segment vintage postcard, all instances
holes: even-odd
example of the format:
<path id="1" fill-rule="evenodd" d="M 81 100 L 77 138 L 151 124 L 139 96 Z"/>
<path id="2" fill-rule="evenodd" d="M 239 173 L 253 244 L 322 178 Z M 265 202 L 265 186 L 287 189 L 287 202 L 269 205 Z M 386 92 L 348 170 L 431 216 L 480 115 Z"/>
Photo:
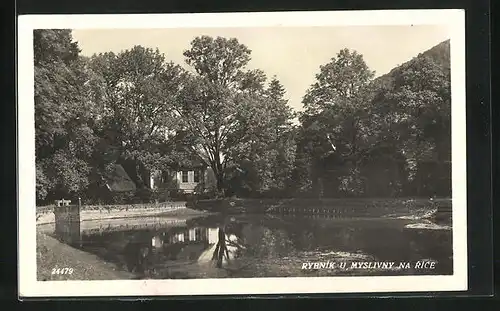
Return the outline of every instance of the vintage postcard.
<path id="1" fill-rule="evenodd" d="M 415 10 L 407 11 L 359 11 L 130 15 L 20 15 L 18 33 L 19 292 L 21 297 L 153 296 L 458 291 L 467 290 L 465 39 L 464 10 Z"/>

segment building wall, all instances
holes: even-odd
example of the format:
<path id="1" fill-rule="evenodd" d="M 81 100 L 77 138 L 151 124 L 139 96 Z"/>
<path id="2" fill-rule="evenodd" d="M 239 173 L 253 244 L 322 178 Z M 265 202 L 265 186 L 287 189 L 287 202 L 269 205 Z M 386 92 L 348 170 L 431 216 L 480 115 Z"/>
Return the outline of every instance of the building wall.
<path id="1" fill-rule="evenodd" d="M 168 172 L 168 175 L 161 171 L 152 171 L 147 174 L 148 178 L 146 180 L 147 185 L 150 189 L 175 188 L 182 190 L 188 193 L 193 192 L 200 184 L 202 189 L 210 189 L 216 186 L 216 181 L 215 176 L 211 168 L 200 168 L 199 181 L 195 181 L 195 169 L 188 169 L 184 170 L 187 174 L 187 181 L 183 181 L 183 170 Z"/>
<path id="2" fill-rule="evenodd" d="M 167 234 L 167 237 L 158 235 L 152 238 L 152 246 L 177 243 L 190 242 L 206 242 L 209 244 L 216 244 L 219 238 L 218 234 L 220 229 L 216 227 L 214 228 L 197 227 L 195 228 L 186 228 L 177 232 L 173 234 Z"/>
<path id="3" fill-rule="evenodd" d="M 200 174 L 200 178 L 198 182 L 194 182 L 194 177 L 195 173 L 194 170 L 185 170 L 186 173 L 187 171 L 187 181 L 183 180 L 183 171 L 180 171 L 176 172 L 176 177 L 178 188 L 185 191 L 186 192 L 193 192 L 199 184 L 203 182 L 203 180 Z"/>
<path id="4" fill-rule="evenodd" d="M 204 168 L 200 170 L 199 181 L 195 181 L 195 171 L 191 169 L 187 169 L 187 181 L 183 181 L 183 171 L 177 171 L 175 174 L 176 181 L 178 189 L 180 189 L 188 193 L 195 191 L 200 185 L 202 189 L 206 190 L 209 189 L 215 185 L 214 180 L 215 182 L 213 171 L 209 168 Z"/>

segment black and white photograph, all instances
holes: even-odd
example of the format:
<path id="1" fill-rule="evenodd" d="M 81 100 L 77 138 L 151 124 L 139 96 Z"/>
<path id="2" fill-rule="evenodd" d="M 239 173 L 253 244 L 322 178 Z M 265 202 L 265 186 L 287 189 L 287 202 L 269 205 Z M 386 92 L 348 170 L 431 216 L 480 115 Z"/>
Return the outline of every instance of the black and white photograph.
<path id="1" fill-rule="evenodd" d="M 302 12 L 133 15 L 20 16 L 19 22 L 19 260 L 20 294 L 30 296 L 163 295 L 439 291 L 467 289 L 465 138 L 465 75 L 464 12 L 456 10 L 416 10 L 412 11 Z"/>

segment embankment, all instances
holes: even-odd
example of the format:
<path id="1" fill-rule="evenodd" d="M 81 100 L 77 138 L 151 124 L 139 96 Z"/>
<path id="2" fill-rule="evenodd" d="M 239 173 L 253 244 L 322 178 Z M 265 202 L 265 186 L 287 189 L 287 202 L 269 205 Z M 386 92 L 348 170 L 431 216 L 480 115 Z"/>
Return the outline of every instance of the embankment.
<path id="1" fill-rule="evenodd" d="M 163 202 L 165 203 L 141 204 L 119 205 L 108 205 L 104 206 L 98 205 L 93 206 L 87 205 L 81 207 L 80 214 L 80 221 L 110 219 L 136 217 L 157 216 L 167 212 L 170 216 L 174 210 L 180 212 L 184 211 L 189 212 L 186 208 L 186 202 Z M 36 215 L 38 225 L 55 223 L 55 216 L 53 212 L 55 206 L 48 206 L 44 207 L 38 207 Z"/>
<path id="2" fill-rule="evenodd" d="M 442 209 L 451 216 L 451 199 L 441 199 L 437 200 L 406 198 L 336 199 L 249 199 L 227 198 L 225 199 L 201 200 L 194 202 L 189 202 L 187 206 L 194 209 L 231 214 L 246 213 L 294 214 L 333 214 L 346 216 L 359 217 L 367 216 L 372 217 L 412 215 L 423 216 Z"/>

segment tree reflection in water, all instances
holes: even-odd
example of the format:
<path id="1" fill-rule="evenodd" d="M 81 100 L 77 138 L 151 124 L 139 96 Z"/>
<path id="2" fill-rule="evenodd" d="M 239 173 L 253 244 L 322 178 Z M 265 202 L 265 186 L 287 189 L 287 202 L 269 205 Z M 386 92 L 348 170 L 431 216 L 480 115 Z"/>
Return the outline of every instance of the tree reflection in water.
<path id="1" fill-rule="evenodd" d="M 405 230 L 406 220 L 347 220 L 309 219 L 304 217 L 284 218 L 261 216 L 241 216 L 211 219 L 180 228 L 169 228 L 165 230 L 130 231 L 87 236 L 83 248 L 134 273 L 140 278 L 194 278 L 292 276 L 301 276 L 305 273 L 300 271 L 300 263 L 309 260 L 357 260 L 362 257 L 368 257 L 383 261 L 412 261 L 427 258 L 440 261 L 439 269 L 432 270 L 433 274 L 450 274 L 453 270 L 451 239 L 451 230 Z"/>
<path id="2" fill-rule="evenodd" d="M 227 261 L 229 262 L 229 252 L 226 243 L 226 236 L 224 227 L 220 226 L 218 230 L 218 242 L 214 251 L 212 258 L 212 260 L 216 261 L 217 264 L 216 264 L 218 268 L 222 268 L 222 264 L 224 256 L 225 256 Z"/>
<path id="3" fill-rule="evenodd" d="M 148 266 L 148 259 L 150 255 L 150 250 L 149 246 L 133 241 L 127 244 L 125 248 L 125 258 L 128 272 L 134 272 L 142 275 L 147 272 Z"/>
<path id="4" fill-rule="evenodd" d="M 218 232 L 217 244 L 216 244 L 212 254 L 212 261 L 216 263 L 216 268 L 222 268 L 225 261 L 228 265 L 232 259 L 232 263 L 237 263 L 233 260 L 236 259 L 242 255 L 242 250 L 245 250 L 244 240 L 242 230 L 245 224 L 238 222 L 231 218 L 228 223 L 227 219 L 224 224 L 221 224 L 218 228 L 217 234 Z"/>

